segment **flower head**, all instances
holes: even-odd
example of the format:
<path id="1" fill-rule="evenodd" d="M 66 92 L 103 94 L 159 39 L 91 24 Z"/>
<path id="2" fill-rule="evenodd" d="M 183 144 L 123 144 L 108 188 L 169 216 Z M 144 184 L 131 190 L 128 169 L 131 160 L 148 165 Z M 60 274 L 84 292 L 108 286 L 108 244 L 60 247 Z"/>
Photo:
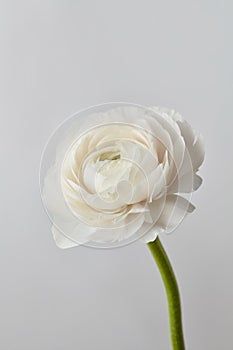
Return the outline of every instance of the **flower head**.
<path id="1" fill-rule="evenodd" d="M 153 241 L 160 232 L 172 232 L 186 215 L 194 210 L 194 206 L 189 201 L 191 193 L 201 185 L 201 178 L 196 174 L 204 158 L 204 150 L 202 136 L 196 137 L 194 131 L 181 115 L 172 110 L 168 110 L 155 107 L 148 108 L 132 105 L 122 105 L 102 112 L 92 113 L 84 118 L 73 118 L 71 127 L 62 134 L 62 142 L 58 145 L 55 158 L 45 173 L 43 184 L 42 198 L 53 222 L 52 230 L 55 241 L 59 247 L 65 248 L 81 244 L 86 244 L 105 247 L 125 244 L 137 239 L 147 242 Z M 188 199 L 180 195 L 182 193 L 188 194 Z"/>

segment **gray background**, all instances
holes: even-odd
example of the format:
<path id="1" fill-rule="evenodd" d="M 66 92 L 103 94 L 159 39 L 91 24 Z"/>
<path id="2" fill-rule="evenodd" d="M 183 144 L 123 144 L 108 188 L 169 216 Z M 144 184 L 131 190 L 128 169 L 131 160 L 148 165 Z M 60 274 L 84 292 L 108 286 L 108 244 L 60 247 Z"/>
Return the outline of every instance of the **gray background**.
<path id="1" fill-rule="evenodd" d="M 124 248 L 105 251 L 81 247 L 64 251 L 56 248 L 50 233 L 50 224 L 40 201 L 38 183 L 39 162 L 43 147 L 54 128 L 68 116 L 80 109 L 97 103 L 122 100 L 147 105 L 155 104 L 174 108 L 181 112 L 197 130 L 202 132 L 206 141 L 206 160 L 201 172 L 205 183 L 192 198 L 198 209 L 171 235 L 162 237 L 176 270 L 182 292 L 187 350 L 232 350 L 233 334 L 232 227 L 232 168 L 233 98 L 232 1 L 203 0 L 193 1 L 131 1 L 127 0 L 109 1 L 58 1 L 15 1 L 0 1 L 1 48 L 0 63 L 0 116 L 1 189 L 0 302 L 0 348 L 6 350 L 22 350 L 130 349 L 165 350 L 170 349 L 165 295 L 159 274 L 146 246 L 138 242 Z"/>

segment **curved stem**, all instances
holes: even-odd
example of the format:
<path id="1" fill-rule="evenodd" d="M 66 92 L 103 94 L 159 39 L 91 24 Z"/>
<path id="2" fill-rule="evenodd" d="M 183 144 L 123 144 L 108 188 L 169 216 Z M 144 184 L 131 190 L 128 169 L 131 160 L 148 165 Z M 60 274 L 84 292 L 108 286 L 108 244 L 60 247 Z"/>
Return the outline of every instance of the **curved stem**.
<path id="1" fill-rule="evenodd" d="M 184 340 L 182 328 L 182 323 L 181 306 L 178 286 L 175 275 L 172 268 L 171 264 L 165 251 L 158 237 L 157 237 L 155 241 L 147 244 L 152 254 L 160 272 L 164 285 L 166 292 L 168 305 L 170 328 L 171 339 L 173 350 L 185 350 Z"/>

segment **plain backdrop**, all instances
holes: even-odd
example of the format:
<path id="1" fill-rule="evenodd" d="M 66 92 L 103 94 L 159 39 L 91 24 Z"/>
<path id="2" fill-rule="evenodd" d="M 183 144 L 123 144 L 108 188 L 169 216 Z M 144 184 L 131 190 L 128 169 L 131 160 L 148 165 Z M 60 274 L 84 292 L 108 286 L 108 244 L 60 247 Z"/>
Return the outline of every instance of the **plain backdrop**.
<path id="1" fill-rule="evenodd" d="M 112 1 L 50 0 L 0 0 L 0 117 L 1 190 L 0 201 L 1 228 L 0 261 L 0 348 L 6 350 L 90 350 L 94 349 L 111 350 L 170 350 L 166 299 L 159 274 L 146 245 L 138 242 L 123 248 L 105 251 L 82 247 L 60 251 L 54 244 L 50 230 L 50 223 L 41 204 L 38 181 L 39 163 L 43 148 L 54 128 L 67 117 L 78 110 L 94 104 L 111 101 L 125 101 L 148 105 L 158 105 L 175 108 L 206 138 L 206 161 L 200 172 L 204 179 L 203 187 L 192 197 L 197 208 L 172 235 L 161 237 L 175 268 L 182 294 L 185 335 L 188 350 L 231 350 L 233 342 L 233 278 L 233 237 L 232 233 L 233 169 L 232 149 L 233 143 L 233 51 L 232 43 L 233 25 L 233 1 L 199 0 L 195 1 L 177 0 Z"/>

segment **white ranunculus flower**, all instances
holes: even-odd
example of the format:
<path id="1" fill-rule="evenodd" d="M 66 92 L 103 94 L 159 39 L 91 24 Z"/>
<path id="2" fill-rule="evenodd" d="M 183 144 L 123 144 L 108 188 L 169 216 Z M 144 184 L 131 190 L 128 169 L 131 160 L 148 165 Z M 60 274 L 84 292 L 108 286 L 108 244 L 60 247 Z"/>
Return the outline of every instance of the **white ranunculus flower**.
<path id="1" fill-rule="evenodd" d="M 153 241 L 159 232 L 171 232 L 182 220 L 186 214 L 193 211 L 194 207 L 187 198 L 181 197 L 180 193 L 190 194 L 201 185 L 201 179 L 196 173 L 203 161 L 204 155 L 204 150 L 202 137 L 196 138 L 193 129 L 176 111 L 163 109 L 156 107 L 147 108 L 131 105 L 125 105 L 102 112 L 93 113 L 82 119 L 76 118 L 58 146 L 56 153 L 56 158 L 45 175 L 43 183 L 42 199 L 53 222 L 52 230 L 55 241 L 59 247 L 66 248 L 81 244 L 103 247 L 121 245 L 140 238 L 145 242 Z"/>

